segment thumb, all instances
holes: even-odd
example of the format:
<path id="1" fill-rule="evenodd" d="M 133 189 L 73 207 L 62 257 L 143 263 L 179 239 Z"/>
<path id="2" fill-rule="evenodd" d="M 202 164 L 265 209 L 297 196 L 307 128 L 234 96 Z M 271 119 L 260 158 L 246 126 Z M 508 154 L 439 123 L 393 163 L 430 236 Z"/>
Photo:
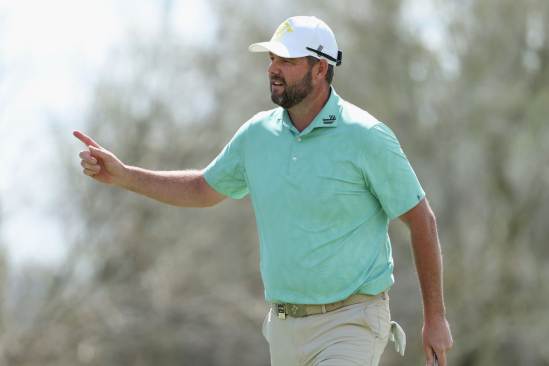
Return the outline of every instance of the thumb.
<path id="1" fill-rule="evenodd" d="M 98 148 L 90 145 L 88 147 L 93 156 L 100 158 L 104 160 L 108 160 L 108 159 L 112 158 L 112 154 L 106 150 L 102 149 L 103 148 Z"/>

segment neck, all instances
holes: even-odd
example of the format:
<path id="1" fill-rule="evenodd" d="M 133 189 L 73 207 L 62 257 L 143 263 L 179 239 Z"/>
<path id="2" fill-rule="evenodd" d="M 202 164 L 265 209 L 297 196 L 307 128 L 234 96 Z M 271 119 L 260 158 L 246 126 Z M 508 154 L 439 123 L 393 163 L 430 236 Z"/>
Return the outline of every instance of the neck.
<path id="1" fill-rule="evenodd" d="M 293 124 L 300 133 L 309 126 L 325 105 L 329 99 L 331 90 L 330 86 L 324 86 L 316 89 L 312 92 L 300 103 L 288 109 L 289 116 Z"/>

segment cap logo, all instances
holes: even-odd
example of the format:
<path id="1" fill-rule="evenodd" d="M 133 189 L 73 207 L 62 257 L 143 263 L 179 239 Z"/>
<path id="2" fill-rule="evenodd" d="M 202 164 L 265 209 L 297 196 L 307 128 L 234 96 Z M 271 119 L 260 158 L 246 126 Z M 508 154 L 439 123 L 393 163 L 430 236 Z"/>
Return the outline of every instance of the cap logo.
<path id="1" fill-rule="evenodd" d="M 294 32 L 294 30 L 291 26 L 291 24 L 287 21 L 286 21 L 276 30 L 275 35 L 274 35 L 272 40 L 277 40 L 281 38 L 283 34 L 288 33 Z"/>

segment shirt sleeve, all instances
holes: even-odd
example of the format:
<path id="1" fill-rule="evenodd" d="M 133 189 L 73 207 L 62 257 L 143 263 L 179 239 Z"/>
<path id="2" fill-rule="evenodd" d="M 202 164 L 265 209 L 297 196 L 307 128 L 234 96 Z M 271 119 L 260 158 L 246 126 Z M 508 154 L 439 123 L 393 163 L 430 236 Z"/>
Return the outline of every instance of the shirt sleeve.
<path id="1" fill-rule="evenodd" d="M 232 139 L 221 152 L 206 168 L 204 172 L 204 178 L 210 186 L 219 192 L 232 198 L 239 199 L 243 197 L 249 192 L 246 180 L 245 159 L 246 135 L 249 123 L 245 123 L 240 128 Z"/>
<path id="2" fill-rule="evenodd" d="M 389 219 L 393 219 L 405 213 L 418 204 L 426 196 L 415 174 L 394 133 L 382 123 L 378 123 L 369 129 L 363 148 L 363 172 L 368 189 L 380 202 Z"/>

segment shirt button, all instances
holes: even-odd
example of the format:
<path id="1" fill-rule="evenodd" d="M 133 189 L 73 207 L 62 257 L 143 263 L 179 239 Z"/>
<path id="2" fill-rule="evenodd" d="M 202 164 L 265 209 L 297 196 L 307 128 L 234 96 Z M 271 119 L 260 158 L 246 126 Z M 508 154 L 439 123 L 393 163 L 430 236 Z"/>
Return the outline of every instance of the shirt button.
<path id="1" fill-rule="evenodd" d="M 296 161 L 297 159 L 297 157 L 293 157 L 293 161 Z"/>
<path id="2" fill-rule="evenodd" d="M 302 140 L 301 139 L 299 136 L 297 139 L 298 142 Z"/>

